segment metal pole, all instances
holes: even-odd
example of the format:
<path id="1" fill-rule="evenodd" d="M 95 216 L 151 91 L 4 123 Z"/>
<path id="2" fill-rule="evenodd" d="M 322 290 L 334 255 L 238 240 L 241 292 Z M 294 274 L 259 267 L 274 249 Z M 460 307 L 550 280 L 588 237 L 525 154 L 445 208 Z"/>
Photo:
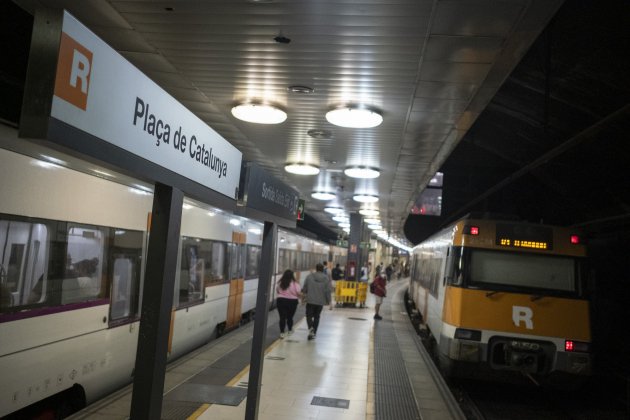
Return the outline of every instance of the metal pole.
<path id="1" fill-rule="evenodd" d="M 245 420 L 253 420 L 257 419 L 261 386 L 261 382 L 263 371 L 263 362 L 265 346 L 265 338 L 267 327 L 269 300 L 275 255 L 277 232 L 277 224 L 265 221 L 263 236 L 260 272 L 257 296 L 254 329 L 248 386 Z"/>
<path id="2" fill-rule="evenodd" d="M 180 233 L 183 193 L 175 188 L 161 184 L 155 184 L 154 196 L 142 300 L 142 310 L 135 366 L 130 418 L 136 420 L 148 420 L 159 419 L 161 415 L 164 380 L 171 312 L 173 300 L 177 253 Z"/>

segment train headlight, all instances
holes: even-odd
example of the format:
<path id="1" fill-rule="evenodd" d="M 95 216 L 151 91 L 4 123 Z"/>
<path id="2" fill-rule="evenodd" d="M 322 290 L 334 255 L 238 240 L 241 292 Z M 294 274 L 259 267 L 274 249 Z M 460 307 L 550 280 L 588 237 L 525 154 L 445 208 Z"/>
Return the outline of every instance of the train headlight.
<path id="1" fill-rule="evenodd" d="M 475 341 L 481 341 L 481 331 L 477 330 L 473 330 L 467 329 L 457 328 L 455 332 L 454 337 L 457 339 L 461 339 Z"/>

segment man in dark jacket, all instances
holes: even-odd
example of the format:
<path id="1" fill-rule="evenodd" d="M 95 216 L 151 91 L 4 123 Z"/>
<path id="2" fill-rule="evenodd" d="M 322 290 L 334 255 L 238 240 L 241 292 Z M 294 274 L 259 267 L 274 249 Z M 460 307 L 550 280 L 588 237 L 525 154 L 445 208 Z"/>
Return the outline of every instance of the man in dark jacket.
<path id="1" fill-rule="evenodd" d="M 315 339 L 319 323 L 319 319 L 324 305 L 329 305 L 331 301 L 331 286 L 328 277 L 324 272 L 323 264 L 316 264 L 316 272 L 310 273 L 306 278 L 301 292 L 305 295 L 306 307 L 306 317 L 309 330 L 308 340 Z"/>

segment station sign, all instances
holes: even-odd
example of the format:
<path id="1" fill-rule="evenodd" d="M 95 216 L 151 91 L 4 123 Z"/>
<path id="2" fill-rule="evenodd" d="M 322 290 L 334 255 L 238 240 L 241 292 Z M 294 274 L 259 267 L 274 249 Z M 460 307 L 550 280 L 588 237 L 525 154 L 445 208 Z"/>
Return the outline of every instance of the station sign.
<path id="1" fill-rule="evenodd" d="M 242 169 L 241 180 L 239 188 L 239 204 L 249 209 L 255 210 L 284 219 L 288 222 L 288 225 L 295 226 L 295 221 L 297 216 L 299 201 L 299 193 L 294 189 L 266 171 L 254 162 L 245 162 Z"/>
<path id="2" fill-rule="evenodd" d="M 104 142 L 222 194 L 235 200 L 240 176 L 242 156 L 241 152 L 93 33 L 66 11 L 43 9 L 36 16 L 20 131 L 20 137 L 50 140 L 96 159 L 103 159 L 103 150 L 115 150 L 91 147 L 90 141 Z M 69 140 L 53 133 L 52 127 L 71 127 L 80 139 L 69 146 Z M 134 166 L 123 158 L 113 163 L 133 172 Z"/>

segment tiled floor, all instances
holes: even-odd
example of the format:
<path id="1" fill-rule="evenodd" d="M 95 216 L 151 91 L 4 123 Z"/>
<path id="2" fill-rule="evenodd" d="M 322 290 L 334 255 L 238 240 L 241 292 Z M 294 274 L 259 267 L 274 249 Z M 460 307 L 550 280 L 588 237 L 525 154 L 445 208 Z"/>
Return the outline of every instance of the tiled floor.
<path id="1" fill-rule="evenodd" d="M 337 308 L 331 311 L 326 308 L 322 313 L 316 340 L 307 341 L 306 321 L 302 320 L 295 328 L 295 334 L 275 343 L 265 357 L 258 419 L 265 420 L 326 419 L 361 420 L 369 418 L 368 399 L 368 376 L 372 329 L 373 325 L 373 309 Z M 238 406 L 210 405 L 196 418 L 219 420 L 243 419 L 245 415 L 246 399 Z M 348 409 L 310 405 L 315 396 L 319 397 L 349 400 Z M 249 372 L 247 371 L 231 382 L 235 385 L 247 381 Z M 373 307 L 372 295 L 368 299 L 368 306 Z"/>

